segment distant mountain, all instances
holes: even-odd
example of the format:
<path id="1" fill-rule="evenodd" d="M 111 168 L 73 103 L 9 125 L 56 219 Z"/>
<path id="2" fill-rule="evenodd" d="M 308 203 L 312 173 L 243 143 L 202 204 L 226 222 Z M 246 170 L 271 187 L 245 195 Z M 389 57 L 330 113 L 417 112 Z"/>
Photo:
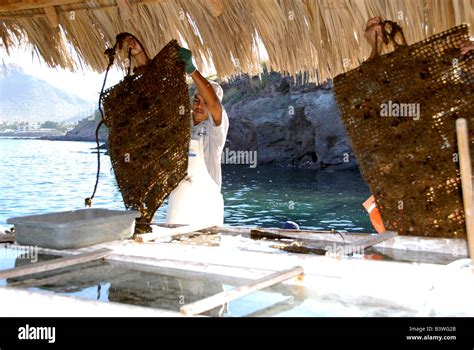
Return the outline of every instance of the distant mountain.
<path id="1" fill-rule="evenodd" d="M 9 122 L 18 121 L 24 121 L 35 122 L 48 120 L 53 121 L 79 120 L 93 113 L 95 106 L 89 102 L 79 97 L 63 91 L 44 81 L 24 73 L 21 67 L 13 64 L 4 64 L 0 66 L 0 122 L 5 121 Z"/>

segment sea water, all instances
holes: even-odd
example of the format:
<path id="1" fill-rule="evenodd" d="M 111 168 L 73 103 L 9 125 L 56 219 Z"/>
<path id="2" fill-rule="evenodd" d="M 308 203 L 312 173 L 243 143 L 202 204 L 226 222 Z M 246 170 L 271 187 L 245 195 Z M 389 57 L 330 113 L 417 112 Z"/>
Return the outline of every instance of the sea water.
<path id="1" fill-rule="evenodd" d="M 280 227 L 284 221 L 294 221 L 305 229 L 331 229 L 355 232 L 374 232 L 367 214 L 361 204 L 370 194 L 368 187 L 358 171 L 330 171 L 304 170 L 259 166 L 254 168 L 244 165 L 223 165 L 223 190 L 225 204 L 225 225 L 273 227 Z M 84 207 L 84 199 L 92 194 L 96 176 L 97 158 L 94 142 L 79 142 L 0 138 L 0 228 L 7 228 L 6 220 L 11 217 L 79 209 Z M 124 209 L 121 195 L 116 184 L 109 157 L 102 153 L 100 180 L 93 206 L 97 208 Z M 155 222 L 165 222 L 167 205 L 166 201 L 153 218 Z"/>

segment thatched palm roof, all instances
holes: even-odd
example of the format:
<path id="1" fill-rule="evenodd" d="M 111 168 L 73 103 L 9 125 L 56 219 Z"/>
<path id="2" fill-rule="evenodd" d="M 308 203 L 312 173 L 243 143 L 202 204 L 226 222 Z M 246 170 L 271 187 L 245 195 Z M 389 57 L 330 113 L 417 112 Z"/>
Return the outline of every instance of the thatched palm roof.
<path id="1" fill-rule="evenodd" d="M 58 66 L 72 70 L 87 66 L 98 72 L 105 70 L 108 61 L 102 52 L 114 44 L 116 34 L 126 31 L 136 34 L 142 41 L 152 56 L 173 38 L 186 42 L 193 51 L 198 67 L 213 63 L 220 78 L 244 72 L 256 75 L 260 69 L 259 42 L 263 43 L 269 55 L 268 67 L 292 75 L 307 71 L 312 81 L 321 82 L 342 72 L 355 68 L 368 57 L 369 49 L 363 37 L 366 20 L 379 14 L 388 19 L 397 20 L 403 27 L 409 44 L 461 23 L 474 24 L 474 0 L 175 0 L 104 0 L 92 1 L 70 0 L 0 0 L 0 35 L 5 48 L 29 44 L 52 68 Z"/>

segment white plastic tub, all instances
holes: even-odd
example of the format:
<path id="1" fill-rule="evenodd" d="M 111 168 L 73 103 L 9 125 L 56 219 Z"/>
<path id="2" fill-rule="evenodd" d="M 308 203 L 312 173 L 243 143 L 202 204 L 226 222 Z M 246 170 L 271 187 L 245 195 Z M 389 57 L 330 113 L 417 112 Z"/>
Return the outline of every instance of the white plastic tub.
<path id="1" fill-rule="evenodd" d="M 129 238 L 133 234 L 135 225 L 135 219 L 141 215 L 136 211 L 123 211 L 103 209 L 85 209 L 79 210 L 11 218 L 6 222 L 15 226 L 15 239 L 18 244 L 38 246 L 47 248 L 60 249 L 73 249 L 110 241 Z"/>

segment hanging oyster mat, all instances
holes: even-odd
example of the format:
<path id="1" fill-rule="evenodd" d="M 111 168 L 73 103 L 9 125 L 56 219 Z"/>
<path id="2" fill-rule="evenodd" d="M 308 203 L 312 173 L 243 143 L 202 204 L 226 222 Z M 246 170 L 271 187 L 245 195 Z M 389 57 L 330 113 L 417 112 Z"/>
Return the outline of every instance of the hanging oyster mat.
<path id="1" fill-rule="evenodd" d="M 147 231 L 157 209 L 186 175 L 190 137 L 190 104 L 183 61 L 178 60 L 179 44 L 174 39 L 162 49 L 140 73 L 128 76 L 118 84 L 103 93 L 104 123 L 109 129 L 108 150 L 116 179 L 126 207 L 140 211 L 141 217 L 137 221 L 136 232 Z"/>
<path id="2" fill-rule="evenodd" d="M 462 238 L 466 236 L 455 128 L 455 120 L 460 117 L 466 118 L 470 127 L 470 152 L 474 155 L 474 137 L 473 133 L 474 113 L 473 93 L 474 87 L 474 51 L 461 55 L 459 47 L 463 41 L 469 40 L 467 25 L 461 25 L 409 46 L 401 46 L 390 53 L 365 62 L 358 68 L 338 76 L 334 80 L 334 89 L 343 122 L 351 140 L 362 173 L 376 199 L 386 228 L 404 235 Z"/>

